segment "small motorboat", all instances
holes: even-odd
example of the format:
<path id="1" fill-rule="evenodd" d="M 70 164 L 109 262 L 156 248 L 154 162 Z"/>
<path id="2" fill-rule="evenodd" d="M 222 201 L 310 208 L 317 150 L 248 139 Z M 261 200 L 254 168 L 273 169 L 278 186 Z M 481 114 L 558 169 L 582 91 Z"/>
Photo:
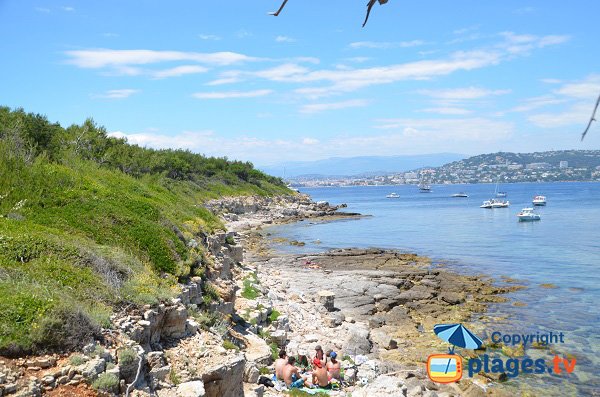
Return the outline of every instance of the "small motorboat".
<path id="1" fill-rule="evenodd" d="M 523 208 L 519 214 L 517 215 L 519 220 L 519 222 L 536 221 L 542 220 L 540 215 L 533 212 L 533 208 Z"/>
<path id="2" fill-rule="evenodd" d="M 431 191 L 431 186 L 426 184 L 421 184 L 420 183 L 419 188 L 420 193 L 430 193 Z"/>
<path id="3" fill-rule="evenodd" d="M 492 208 L 507 208 L 510 206 L 510 202 L 506 200 L 491 200 L 492 202 Z"/>
<path id="4" fill-rule="evenodd" d="M 534 206 L 545 206 L 546 204 L 546 197 L 542 195 L 537 195 L 533 198 L 532 202 Z"/>
<path id="5" fill-rule="evenodd" d="M 507 208 L 511 205 L 509 201 L 494 199 L 490 199 L 492 200 L 488 200 L 484 201 L 480 208 L 490 209 L 495 208 Z"/>
<path id="6" fill-rule="evenodd" d="M 451 197 L 462 198 L 467 198 L 468 196 L 467 194 L 463 192 L 458 192 L 460 193 L 456 193 L 451 196 Z"/>
<path id="7" fill-rule="evenodd" d="M 386 198 L 400 198 L 400 195 L 394 192 L 392 193 L 391 193 L 387 195 L 386 194 Z"/>
<path id="8" fill-rule="evenodd" d="M 483 204 L 479 207 L 482 208 L 489 209 L 493 208 L 493 205 L 492 200 L 487 200 L 483 202 Z"/>

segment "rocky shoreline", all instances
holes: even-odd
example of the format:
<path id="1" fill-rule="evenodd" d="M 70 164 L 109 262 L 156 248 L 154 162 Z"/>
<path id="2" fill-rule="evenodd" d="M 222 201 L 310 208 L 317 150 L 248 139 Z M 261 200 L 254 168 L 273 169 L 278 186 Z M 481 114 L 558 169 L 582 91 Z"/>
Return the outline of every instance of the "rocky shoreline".
<path id="1" fill-rule="evenodd" d="M 446 270 L 431 263 L 430 259 L 413 254 L 379 249 L 340 249 L 320 254 L 298 255 L 276 253 L 269 247 L 267 224 L 278 223 L 277 218 L 261 223 L 265 216 L 258 211 L 238 218 L 227 226 L 238 231 L 246 248 L 244 277 L 255 274 L 256 288 L 262 292 L 257 301 L 268 300 L 268 306 L 285 317 L 285 326 L 268 325 L 269 332 L 276 332 L 278 344 L 283 345 L 294 355 L 299 349 L 311 351 L 317 344 L 340 352 L 347 360 L 342 364 L 357 371 L 350 373 L 361 386 L 347 387 L 344 392 L 358 396 L 394 395 L 403 396 L 450 396 L 511 395 L 498 389 L 487 388 L 494 380 L 478 376 L 452 385 L 435 384 L 427 378 L 424 364 L 431 353 L 445 353 L 447 346 L 431 333 L 434 324 L 467 322 L 476 314 L 483 314 L 488 303 L 505 301 L 504 294 L 520 287 L 497 287 L 488 278 L 460 275 Z M 236 302 L 238 312 L 253 306 L 240 297 Z M 332 218 L 305 216 L 315 221 L 332 221 Z M 355 368 L 357 356 L 362 363 Z"/>
<path id="2" fill-rule="evenodd" d="M 203 274 L 177 286 L 175 297 L 142 307 L 126 307 L 111 317 L 111 325 L 103 329 L 101 339 L 87 341 L 82 351 L 14 359 L 0 358 L 0 396 L 114 396 L 205 397 L 274 396 L 283 394 L 256 382 L 262 374 L 272 373 L 273 353 L 283 346 L 295 354 L 299 348 L 311 351 L 317 343 L 340 354 L 350 385 L 330 394 L 341 396 L 458 396 L 507 395 L 497 388 L 485 388 L 492 380 L 479 376 L 450 385 L 435 384 L 427 378 L 423 363 L 429 354 L 445 352 L 447 347 L 430 332 L 435 323 L 468 321 L 475 313 L 484 313 L 487 303 L 502 301 L 501 295 L 517 287 L 496 287 L 486 278 L 459 275 L 432 264 L 428 258 L 393 251 L 345 249 L 314 255 L 288 255 L 276 253 L 269 248 L 267 225 L 303 220 L 326 221 L 362 216 L 339 211 L 346 206 L 332 206 L 325 202 L 313 203 L 307 195 L 273 197 L 236 197 L 210 201 L 204 205 L 222 217 L 228 230 L 208 236 L 201 234 L 183 242 L 190 247 L 204 247 Z"/>

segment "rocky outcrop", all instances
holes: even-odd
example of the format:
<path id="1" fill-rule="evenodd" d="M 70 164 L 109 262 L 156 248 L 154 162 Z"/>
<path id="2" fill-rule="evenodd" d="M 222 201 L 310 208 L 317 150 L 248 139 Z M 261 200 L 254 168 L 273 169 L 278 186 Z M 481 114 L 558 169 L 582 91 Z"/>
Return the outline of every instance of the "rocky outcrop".
<path id="1" fill-rule="evenodd" d="M 346 208 L 345 204 L 334 206 L 325 201 L 319 202 L 312 201 L 308 195 L 296 194 L 270 197 L 256 196 L 232 197 L 215 200 L 206 203 L 206 207 L 213 212 L 221 215 L 228 223 L 228 229 L 237 231 L 244 230 L 275 222 L 281 222 L 319 217 L 325 218 L 339 216 L 358 216 L 359 214 L 337 212 L 342 208 Z"/>
<path id="2" fill-rule="evenodd" d="M 202 376 L 202 380 L 206 391 L 206 397 L 243 396 L 243 382 L 245 366 L 245 357 L 240 355 L 229 362 L 222 364 L 218 364 L 211 368 L 208 368 Z"/>

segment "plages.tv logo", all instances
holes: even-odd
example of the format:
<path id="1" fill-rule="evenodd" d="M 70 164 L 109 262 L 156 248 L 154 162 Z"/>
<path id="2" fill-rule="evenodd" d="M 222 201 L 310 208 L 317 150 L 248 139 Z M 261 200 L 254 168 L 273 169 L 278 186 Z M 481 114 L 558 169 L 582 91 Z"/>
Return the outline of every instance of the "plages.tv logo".
<path id="1" fill-rule="evenodd" d="M 434 327 L 434 332 L 438 337 L 452 345 L 447 354 L 434 354 L 429 356 L 427 362 L 427 370 L 429 378 L 433 381 L 439 383 L 450 383 L 458 381 L 462 378 L 463 370 L 462 358 L 458 355 L 454 354 L 455 347 L 473 349 L 477 349 L 481 347 L 484 342 L 461 324 L 439 324 Z"/>
<path id="2" fill-rule="evenodd" d="M 527 356 L 505 359 L 484 354 L 468 360 L 468 365 L 464 368 L 461 356 L 454 354 L 455 347 L 470 349 L 480 349 L 484 342 L 461 324 L 439 324 L 434 327 L 434 332 L 438 337 L 452 345 L 447 354 L 434 354 L 429 356 L 427 362 L 427 371 L 431 380 L 438 383 L 452 383 L 461 379 L 465 370 L 470 378 L 479 372 L 503 374 L 506 378 L 513 378 L 523 374 L 542 374 L 546 373 L 555 376 L 567 376 L 574 372 L 577 360 L 574 356 L 570 355 L 565 358 L 555 355 L 549 364 L 544 358 L 533 359 Z M 542 346 L 546 346 L 552 343 L 564 343 L 564 337 L 563 333 L 550 332 L 545 334 L 521 334 L 503 335 L 499 332 L 493 332 L 491 339 L 493 343 L 503 342 L 507 344 L 518 345 L 521 341 L 524 349 L 526 344 L 534 341 Z"/>

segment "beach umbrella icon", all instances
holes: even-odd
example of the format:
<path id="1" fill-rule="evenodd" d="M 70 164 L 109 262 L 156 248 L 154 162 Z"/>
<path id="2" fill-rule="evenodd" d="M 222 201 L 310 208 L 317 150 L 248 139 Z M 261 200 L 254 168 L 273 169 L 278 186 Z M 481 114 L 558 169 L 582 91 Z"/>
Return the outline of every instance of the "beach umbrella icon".
<path id="1" fill-rule="evenodd" d="M 434 333 L 441 339 L 453 345 L 449 350 L 449 354 L 454 354 L 454 348 L 457 347 L 472 349 L 476 349 L 482 347 L 483 341 L 461 324 L 439 324 L 434 326 Z M 446 367 L 446 373 L 447 373 L 451 360 L 450 358 Z"/>
<path id="2" fill-rule="evenodd" d="M 434 332 L 439 338 L 453 345 L 451 349 L 451 354 L 453 354 L 454 348 L 457 347 L 472 349 L 478 349 L 483 345 L 483 341 L 461 324 L 439 324 L 434 326 Z"/>
<path id="3" fill-rule="evenodd" d="M 454 347 L 461 347 L 465 349 L 479 349 L 483 345 L 483 341 L 461 324 L 439 324 L 433 327 L 433 332 L 441 339 L 453 345 L 450 354 L 454 354 Z"/>

